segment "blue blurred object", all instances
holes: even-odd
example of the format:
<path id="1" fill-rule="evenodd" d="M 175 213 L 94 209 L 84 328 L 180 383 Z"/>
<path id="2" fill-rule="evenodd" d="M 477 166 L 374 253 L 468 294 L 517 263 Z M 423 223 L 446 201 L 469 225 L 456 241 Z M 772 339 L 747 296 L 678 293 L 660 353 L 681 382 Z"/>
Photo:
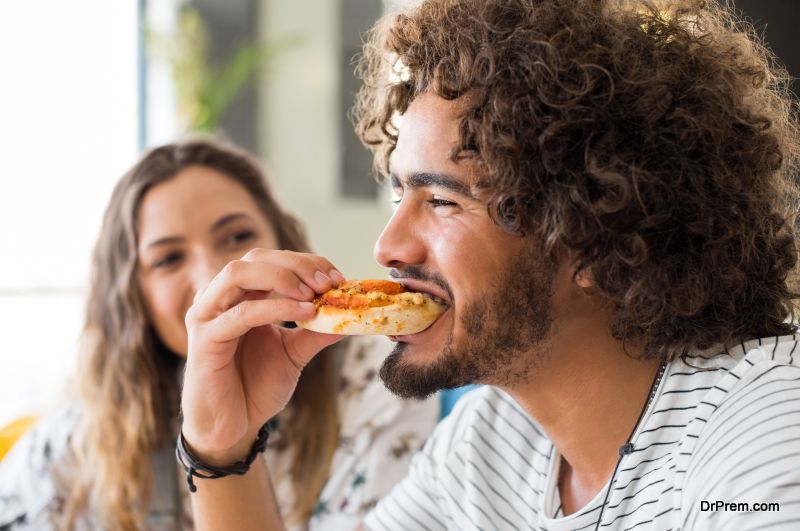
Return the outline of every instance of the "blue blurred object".
<path id="1" fill-rule="evenodd" d="M 451 411 L 456 403 L 462 396 L 478 387 L 477 383 L 453 389 L 445 389 L 440 392 L 440 419 L 445 418 Z"/>

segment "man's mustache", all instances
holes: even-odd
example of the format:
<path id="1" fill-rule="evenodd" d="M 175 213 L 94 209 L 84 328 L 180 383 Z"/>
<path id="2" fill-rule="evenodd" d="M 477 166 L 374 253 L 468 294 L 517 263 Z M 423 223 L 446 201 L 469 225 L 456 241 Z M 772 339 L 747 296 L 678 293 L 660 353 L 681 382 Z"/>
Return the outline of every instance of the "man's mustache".
<path id="1" fill-rule="evenodd" d="M 427 271 L 420 266 L 412 265 L 408 265 L 401 268 L 392 268 L 389 273 L 389 277 L 397 279 L 409 279 L 422 281 L 431 283 L 439 287 L 446 293 L 451 304 L 455 302 L 452 291 L 446 280 L 440 275 Z"/>

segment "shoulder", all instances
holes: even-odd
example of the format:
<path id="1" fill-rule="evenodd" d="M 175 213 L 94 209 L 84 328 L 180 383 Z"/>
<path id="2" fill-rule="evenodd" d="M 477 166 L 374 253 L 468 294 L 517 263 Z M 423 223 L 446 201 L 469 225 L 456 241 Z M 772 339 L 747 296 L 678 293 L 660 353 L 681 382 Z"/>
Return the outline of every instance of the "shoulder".
<path id="1" fill-rule="evenodd" d="M 702 404 L 707 414 L 709 427 L 729 425 L 733 422 L 738 422 L 752 419 L 754 424 L 767 427 L 781 423 L 780 417 L 773 415 L 780 411 L 789 416 L 800 413 L 800 404 L 796 403 L 800 391 L 800 349 L 797 348 L 798 342 L 793 336 L 782 338 L 775 338 L 742 344 L 739 348 L 740 352 L 731 354 L 736 360 L 718 380 L 706 397 Z M 706 429 L 706 436 L 710 438 L 712 430 Z"/>
<path id="2" fill-rule="evenodd" d="M 682 375 L 683 379 L 678 389 L 670 392 L 703 391 L 703 395 L 697 398 L 697 419 L 703 423 L 702 437 L 710 440 L 715 432 L 714 427 L 737 422 L 745 417 L 756 419 L 763 424 L 769 424 L 771 420 L 766 414 L 767 410 L 775 412 L 775 407 L 786 406 L 787 412 L 794 411 L 794 400 L 787 398 L 800 391 L 800 349 L 795 335 L 776 338 L 758 339 L 721 350 L 717 349 L 713 355 L 691 357 L 687 363 L 690 370 L 684 372 L 672 371 L 672 376 Z"/>
<path id="3" fill-rule="evenodd" d="M 800 429 L 800 356 L 793 355 L 797 350 L 797 341 L 792 336 L 785 338 L 775 338 L 769 342 L 762 340 L 741 345 L 739 353 L 731 352 L 733 360 L 727 369 L 720 374 L 697 408 L 697 417 L 704 425 L 699 433 L 696 455 L 703 451 L 727 449 L 730 453 L 729 459 L 741 459 L 747 452 L 759 452 L 774 444 L 778 444 L 785 430 Z M 696 459 L 692 463 L 695 467 L 702 466 L 707 462 Z"/>
<path id="4" fill-rule="evenodd" d="M 783 508 L 773 515 L 781 521 L 792 515 L 800 521 L 800 361 L 797 340 L 793 337 L 757 341 L 742 345 L 735 364 L 721 377 L 698 407 L 697 417 L 704 425 L 699 432 L 686 473 L 688 512 L 695 515 L 696 523 L 708 518 L 708 529 L 717 528 L 720 523 L 742 525 L 758 522 L 760 526 L 769 522 L 770 516 L 756 510 L 704 511 L 701 502 L 744 503 L 749 504 L 780 503 Z"/>
<path id="5" fill-rule="evenodd" d="M 48 470 L 53 464 L 62 460 L 69 452 L 69 441 L 76 427 L 78 420 L 78 409 L 74 404 L 56 410 L 39 420 L 12 448 L 2 461 L 0 465 L 4 471 L 15 469 L 23 463 L 28 470 L 36 472 L 42 472 Z"/>
<path id="6" fill-rule="evenodd" d="M 78 409 L 74 404 L 59 409 L 41 419 L 28 433 L 19 440 L 0 463 L 0 528 L 23 518 L 29 524 L 37 520 L 47 507 L 63 494 L 63 488 L 58 479 L 57 469 L 70 458 L 69 442 L 78 420 Z"/>

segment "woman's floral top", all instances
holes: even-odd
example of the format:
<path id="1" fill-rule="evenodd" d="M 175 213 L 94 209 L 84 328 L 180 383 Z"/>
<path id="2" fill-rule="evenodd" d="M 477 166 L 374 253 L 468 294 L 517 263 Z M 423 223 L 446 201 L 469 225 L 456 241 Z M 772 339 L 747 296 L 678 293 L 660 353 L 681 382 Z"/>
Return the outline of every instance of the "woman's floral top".
<path id="1" fill-rule="evenodd" d="M 365 513 L 405 475 L 412 455 L 421 446 L 436 424 L 439 412 L 438 400 L 404 401 L 391 394 L 377 376 L 377 370 L 392 346 L 385 337 L 352 337 L 344 355 L 338 401 L 340 424 L 339 442 L 333 458 L 330 477 L 323 489 L 310 522 L 291 531 L 342 531 L 356 529 Z M 68 443 L 79 414 L 75 406 L 65 408 L 45 418 L 18 442 L 0 463 L 0 531 L 20 531 L 26 529 L 41 531 L 58 529 L 58 519 L 69 490 L 71 460 Z M 153 531 L 192 530 L 191 508 L 183 471 L 176 462 L 172 445 L 153 455 L 152 463 L 155 479 L 148 518 L 149 529 Z M 280 507 L 290 507 L 291 485 L 288 475 L 288 453 L 268 449 L 265 454 Z M 91 531 L 104 529 L 88 510 L 77 524 L 76 531 Z"/>

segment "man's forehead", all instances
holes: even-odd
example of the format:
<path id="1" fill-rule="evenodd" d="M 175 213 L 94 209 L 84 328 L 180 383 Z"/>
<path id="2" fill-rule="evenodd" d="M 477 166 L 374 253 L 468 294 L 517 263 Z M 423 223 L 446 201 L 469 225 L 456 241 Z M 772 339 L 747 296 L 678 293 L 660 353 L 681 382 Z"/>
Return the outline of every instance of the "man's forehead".
<path id="1" fill-rule="evenodd" d="M 431 186 L 440 185 L 453 190 L 457 187 L 467 192 L 476 181 L 475 162 L 470 158 L 452 158 L 460 143 L 459 122 L 463 108 L 463 102 L 451 101 L 429 93 L 423 93 L 412 101 L 406 113 L 399 119 L 397 143 L 389 158 L 389 171 L 393 186 L 408 181 L 408 185 Z"/>
<path id="2" fill-rule="evenodd" d="M 427 92 L 419 95 L 411 101 L 405 113 L 398 117 L 399 141 L 404 135 L 407 139 L 418 136 L 446 140 L 454 146 L 458 143 L 459 135 L 458 127 L 460 118 L 465 110 L 464 103 L 458 100 L 447 100 L 432 93 Z"/>

